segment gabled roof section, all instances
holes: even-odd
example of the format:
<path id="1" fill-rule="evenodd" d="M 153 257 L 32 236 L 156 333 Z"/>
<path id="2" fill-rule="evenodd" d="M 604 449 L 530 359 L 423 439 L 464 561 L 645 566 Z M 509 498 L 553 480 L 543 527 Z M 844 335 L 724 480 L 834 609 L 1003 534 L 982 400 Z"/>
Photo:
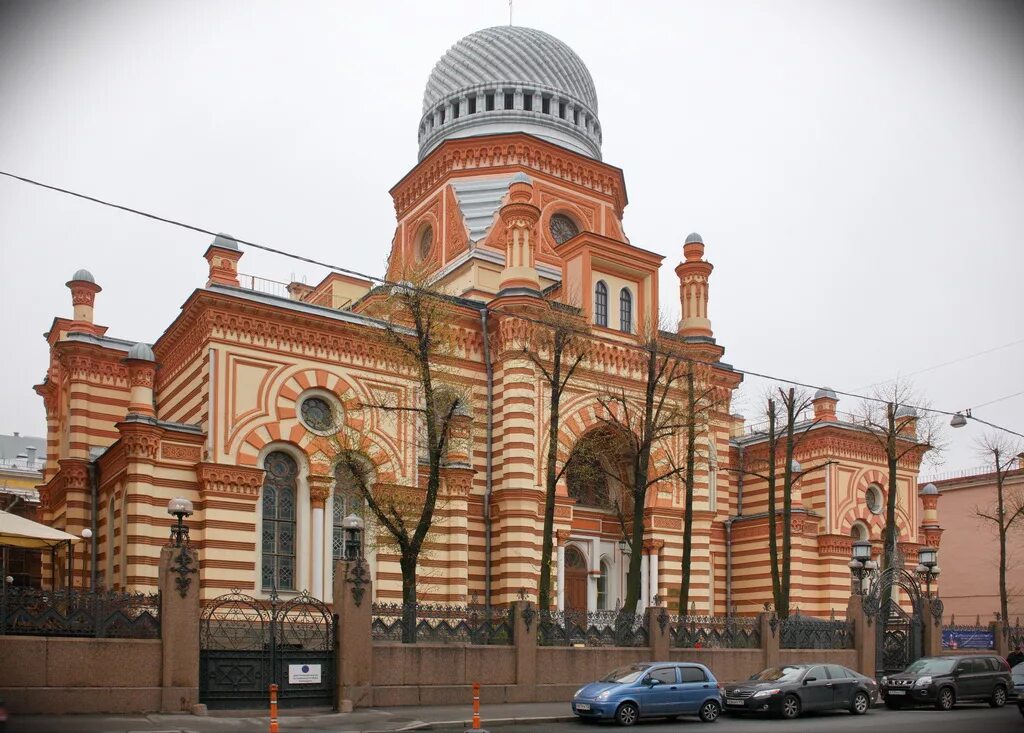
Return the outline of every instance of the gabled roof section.
<path id="1" fill-rule="evenodd" d="M 504 177 L 473 180 L 453 180 L 451 185 L 467 228 L 471 242 L 475 244 L 483 240 L 487 235 L 494 222 L 497 213 L 513 180 L 513 175 Z"/>

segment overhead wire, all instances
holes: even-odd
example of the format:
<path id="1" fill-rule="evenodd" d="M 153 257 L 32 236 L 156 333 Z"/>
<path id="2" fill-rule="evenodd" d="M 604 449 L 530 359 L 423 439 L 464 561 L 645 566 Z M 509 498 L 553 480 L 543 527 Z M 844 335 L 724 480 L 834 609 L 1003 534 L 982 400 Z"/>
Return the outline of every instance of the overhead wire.
<path id="1" fill-rule="evenodd" d="M 393 281 L 277 248 L 222 233 L 99 198 L 1 170 L 0 175 L 32 185 L 177 227 L 215 237 L 224 236 L 235 242 L 257 249 L 383 285 L 400 286 L 406 288 L 417 288 L 409 283 Z M 820 385 L 739 368 L 731 367 L 737 373 L 810 389 L 823 389 Z M 831 388 L 836 394 L 875 403 L 888 404 L 892 400 Z M 904 406 L 920 411 L 949 416 L 963 415 L 965 411 L 948 411 L 928 406 L 905 404 Z M 491 306 L 491 311 L 540 325 L 549 326 L 545 321 Z M 1022 437 L 1024 434 L 994 424 L 972 415 L 968 409 L 965 416 L 996 429 Z M 688 358 L 688 361 L 706 366 L 717 366 L 716 362 Z M 642 347 L 621 343 L 623 347 L 642 350 Z M 579 330 L 580 335 L 587 334 L 584 330 Z M 434 293 L 425 288 L 423 292 Z M 970 358 L 977 354 L 962 358 Z"/>

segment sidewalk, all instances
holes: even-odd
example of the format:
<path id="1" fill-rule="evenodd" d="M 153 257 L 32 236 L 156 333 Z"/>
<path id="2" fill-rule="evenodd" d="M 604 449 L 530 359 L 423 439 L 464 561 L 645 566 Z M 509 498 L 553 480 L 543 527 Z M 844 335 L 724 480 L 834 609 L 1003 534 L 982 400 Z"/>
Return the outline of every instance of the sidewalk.
<path id="1" fill-rule="evenodd" d="M 213 711 L 206 717 L 185 714 L 115 715 L 11 716 L 6 733 L 266 733 L 269 729 L 269 718 L 264 714 L 233 711 Z M 471 705 L 461 706 L 402 707 L 361 709 L 348 714 L 313 710 L 284 711 L 279 717 L 281 733 L 301 733 L 308 731 L 363 732 L 430 730 L 432 728 L 470 726 L 472 714 Z M 485 705 L 481 707 L 481 720 L 484 727 L 503 723 L 573 719 L 568 702 Z"/>

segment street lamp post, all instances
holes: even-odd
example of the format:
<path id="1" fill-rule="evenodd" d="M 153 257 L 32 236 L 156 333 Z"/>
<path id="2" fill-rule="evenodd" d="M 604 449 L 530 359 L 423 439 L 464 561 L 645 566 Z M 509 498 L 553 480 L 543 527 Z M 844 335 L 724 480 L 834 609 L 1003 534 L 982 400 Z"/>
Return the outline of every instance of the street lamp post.
<path id="1" fill-rule="evenodd" d="M 82 574 L 81 585 L 84 592 L 87 586 L 86 577 L 87 579 L 87 565 L 89 556 L 89 552 L 83 552 L 82 561 Z M 92 529 L 86 528 L 81 531 L 81 537 L 88 542 L 93 537 Z"/>
<path id="2" fill-rule="evenodd" d="M 183 543 L 187 545 L 189 540 L 189 531 L 187 526 L 183 522 L 184 518 L 193 514 L 193 505 L 191 501 L 183 497 L 174 497 L 168 503 L 167 512 L 177 520 L 177 525 L 172 525 L 170 536 L 173 546 L 180 547 Z"/>
<path id="3" fill-rule="evenodd" d="M 930 587 L 933 578 L 937 578 L 940 573 L 940 569 L 937 563 L 937 549 L 929 547 L 920 548 L 918 555 L 919 563 L 916 569 L 918 576 L 926 582 L 926 598 L 931 598 L 931 592 Z"/>
<path id="4" fill-rule="evenodd" d="M 872 546 L 869 540 L 860 540 L 852 544 L 852 558 L 849 564 L 851 572 L 857 583 L 855 592 L 859 595 L 864 595 L 863 581 L 866 574 L 875 569 L 876 563 L 871 559 L 872 551 Z"/>
<path id="5" fill-rule="evenodd" d="M 357 514 L 353 513 L 344 518 L 342 525 L 344 534 L 344 556 L 346 560 L 359 560 L 362 556 L 362 536 L 364 525 L 363 521 Z"/>

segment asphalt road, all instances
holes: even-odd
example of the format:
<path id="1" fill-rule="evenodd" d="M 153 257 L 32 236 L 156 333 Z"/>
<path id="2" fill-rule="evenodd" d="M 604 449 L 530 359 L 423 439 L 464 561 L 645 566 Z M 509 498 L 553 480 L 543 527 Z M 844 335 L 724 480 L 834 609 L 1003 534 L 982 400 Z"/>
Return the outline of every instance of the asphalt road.
<path id="1" fill-rule="evenodd" d="M 671 723 L 661 720 L 642 721 L 632 728 L 640 733 L 653 733 L 686 731 L 708 733 L 757 733 L 764 732 L 785 733 L 804 731 L 808 733 L 841 733 L 847 731 L 871 731 L 875 733 L 1001 733 L 1005 731 L 1024 732 L 1024 719 L 1014 704 L 1000 709 L 992 709 L 987 706 L 963 705 L 945 713 L 929 709 L 891 711 L 879 706 L 861 717 L 845 712 L 808 713 L 793 721 L 785 721 L 775 718 L 746 717 L 738 718 L 726 715 L 713 724 L 702 724 L 696 717 L 679 719 Z M 588 733 L 592 731 L 610 731 L 624 730 L 611 723 L 585 723 L 581 721 L 556 723 L 534 723 L 514 725 L 498 725 L 491 728 L 494 733 L 506 733 L 512 731 L 529 731 L 533 733 Z M 463 733 L 464 727 L 454 728 L 431 728 L 446 733 Z"/>

